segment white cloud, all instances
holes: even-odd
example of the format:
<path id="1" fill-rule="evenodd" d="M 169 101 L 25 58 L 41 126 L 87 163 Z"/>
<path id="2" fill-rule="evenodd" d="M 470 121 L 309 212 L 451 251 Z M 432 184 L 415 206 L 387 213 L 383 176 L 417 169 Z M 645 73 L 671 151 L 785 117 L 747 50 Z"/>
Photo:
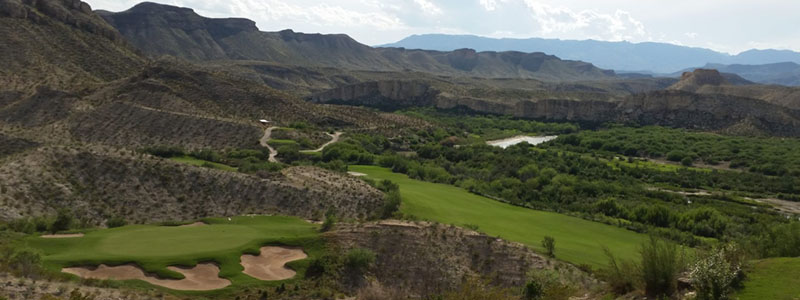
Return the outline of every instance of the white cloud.
<path id="1" fill-rule="evenodd" d="M 684 34 L 691 39 L 696 39 L 699 35 L 698 33 L 694 32 L 688 32 Z"/>
<path id="2" fill-rule="evenodd" d="M 634 18 L 629 12 L 622 10 L 617 10 L 612 14 L 606 14 L 591 10 L 584 10 L 576 11 L 564 6 L 553 6 L 534 0 L 524 0 L 525 5 L 529 8 L 535 21 L 539 26 L 539 33 L 546 37 L 569 38 L 590 38 L 602 40 L 645 40 L 648 35 L 643 23 Z"/>
<path id="3" fill-rule="evenodd" d="M 418 5 L 421 10 L 426 14 L 433 15 L 440 15 L 442 14 L 442 10 L 436 5 L 428 0 L 414 0 L 414 3 Z"/>

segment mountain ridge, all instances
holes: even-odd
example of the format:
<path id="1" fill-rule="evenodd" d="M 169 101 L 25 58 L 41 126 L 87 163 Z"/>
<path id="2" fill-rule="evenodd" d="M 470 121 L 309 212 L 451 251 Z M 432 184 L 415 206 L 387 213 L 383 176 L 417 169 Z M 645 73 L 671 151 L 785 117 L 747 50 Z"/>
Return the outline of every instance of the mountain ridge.
<path id="1" fill-rule="evenodd" d="M 534 49 L 568 59 L 590 62 L 602 68 L 618 71 L 650 71 L 656 73 L 670 73 L 711 63 L 734 64 L 764 64 L 790 61 L 800 63 L 800 53 L 787 50 L 776 50 L 772 49 L 760 50 L 753 49 L 734 55 L 703 48 L 682 46 L 667 43 L 645 42 L 641 43 L 600 41 L 594 40 L 569 40 L 534 38 L 521 39 L 509 38 L 493 38 L 469 35 L 424 34 L 410 36 L 397 42 L 376 46 L 380 47 L 398 47 L 414 49 L 427 49 L 443 51 L 459 48 L 470 48 L 479 51 L 530 51 Z"/>
<path id="2" fill-rule="evenodd" d="M 362 44 L 346 35 L 307 34 L 286 30 L 275 32 L 258 32 L 254 22 L 244 19 L 217 19 L 200 16 L 191 9 L 152 3 L 142 3 L 126 11 L 115 13 L 101 12 L 102 17 L 141 51 L 152 56 L 169 55 L 196 61 L 212 61 L 227 60 L 276 62 L 286 65 L 328 67 L 353 70 L 404 72 L 416 71 L 448 76 L 457 76 L 499 78 L 530 78 L 553 81 L 570 80 L 584 80 L 614 77 L 614 72 L 598 68 L 587 62 L 565 60 L 541 52 L 525 53 L 517 51 L 499 52 L 480 52 L 470 49 L 459 49 L 445 52 L 439 51 L 375 48 Z"/>

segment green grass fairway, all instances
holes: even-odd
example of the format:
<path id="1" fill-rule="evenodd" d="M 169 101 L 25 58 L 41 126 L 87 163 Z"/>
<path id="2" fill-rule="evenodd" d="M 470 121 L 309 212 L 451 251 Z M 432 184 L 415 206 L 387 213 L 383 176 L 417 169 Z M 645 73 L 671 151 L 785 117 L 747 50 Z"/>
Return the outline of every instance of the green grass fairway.
<path id="1" fill-rule="evenodd" d="M 776 258 L 756 261 L 752 270 L 747 274 L 747 278 L 744 284 L 744 289 L 735 295 L 734 299 L 747 300 L 759 300 L 763 299 L 780 300 L 793 300 L 800 299 L 800 258 Z"/>
<path id="2" fill-rule="evenodd" d="M 607 247 L 620 258 L 629 259 L 638 257 L 639 245 L 646 239 L 645 235 L 635 233 L 621 228 L 549 212 L 538 211 L 506 204 L 470 193 L 460 188 L 448 185 L 431 183 L 410 179 L 406 175 L 394 173 L 387 169 L 373 166 L 350 166 L 349 170 L 367 174 L 370 179 L 388 179 L 399 184 L 402 198 L 401 211 L 423 219 L 461 226 L 468 224 L 479 226 L 479 231 L 513 241 L 520 242 L 542 252 L 541 240 L 547 235 L 554 237 L 556 242 L 556 258 L 577 264 L 586 264 L 596 267 L 606 266 L 608 260 L 603 250 L 603 246 Z"/>
<path id="3" fill-rule="evenodd" d="M 227 219 L 205 219 L 206 226 L 185 227 L 146 225 L 136 225 L 92 231 L 80 238 L 48 239 L 37 237 L 30 237 L 25 240 L 28 246 L 40 250 L 47 268 L 58 271 L 63 267 L 74 266 L 92 266 L 102 264 L 116 265 L 133 262 L 147 271 L 174 278 L 182 278 L 181 274 L 169 271 L 165 267 L 173 265 L 182 265 L 191 266 L 201 262 L 213 261 L 219 264 L 221 268 L 220 276 L 231 280 L 233 284 L 223 290 L 228 290 L 248 285 L 269 284 L 255 279 L 241 273 L 240 256 L 245 253 L 258 254 L 261 246 L 272 244 L 302 247 L 310 257 L 320 256 L 324 249 L 324 242 L 320 239 L 314 225 L 297 218 L 277 216 L 244 216 Z M 299 272 L 297 278 L 303 275 L 307 260 L 289 263 Z M 144 285 L 146 283 L 131 281 L 132 285 Z"/>

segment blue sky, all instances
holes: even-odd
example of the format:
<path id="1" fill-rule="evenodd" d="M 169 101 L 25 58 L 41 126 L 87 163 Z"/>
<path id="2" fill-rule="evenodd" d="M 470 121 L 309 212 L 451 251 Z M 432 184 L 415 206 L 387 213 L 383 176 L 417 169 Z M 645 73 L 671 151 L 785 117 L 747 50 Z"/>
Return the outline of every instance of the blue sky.
<path id="1" fill-rule="evenodd" d="M 412 34 L 434 33 L 471 34 L 493 37 L 583 39 L 642 42 L 653 41 L 708 48 L 734 54 L 745 50 L 770 48 L 800 51 L 800 1 L 794 0 L 549 0 L 345 0 L 334 1 L 314 0 L 233 0 L 221 1 L 199 0 L 155 0 L 154 2 L 194 8 L 199 14 L 211 17 L 243 17 L 255 20 L 262 31 L 275 31 L 289 28 L 296 31 L 314 33 L 346 33 L 364 44 L 373 45 L 394 42 Z M 133 0 L 87 0 L 94 8 L 120 12 L 140 2 Z"/>

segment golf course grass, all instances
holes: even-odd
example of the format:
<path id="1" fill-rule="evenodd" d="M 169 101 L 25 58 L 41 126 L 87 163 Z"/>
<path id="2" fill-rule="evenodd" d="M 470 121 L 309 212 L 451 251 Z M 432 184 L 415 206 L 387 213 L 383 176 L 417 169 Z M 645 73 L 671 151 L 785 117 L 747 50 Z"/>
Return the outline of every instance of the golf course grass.
<path id="1" fill-rule="evenodd" d="M 25 240 L 27 246 L 41 250 L 46 268 L 59 272 L 63 267 L 96 266 L 100 264 L 115 265 L 134 263 L 146 271 L 167 278 L 181 279 L 184 275 L 168 270 L 167 266 L 192 266 L 204 262 L 213 262 L 220 266 L 220 277 L 229 279 L 233 284 L 222 290 L 232 290 L 243 286 L 271 284 L 248 276 L 242 273 L 243 268 L 240 264 L 240 256 L 245 253 L 258 255 L 263 245 L 280 245 L 300 247 L 311 257 L 319 257 L 324 250 L 324 243 L 318 236 L 315 225 L 294 217 L 272 216 L 242 216 L 229 219 L 213 218 L 202 220 L 209 225 L 197 226 L 175 226 L 135 225 L 87 232 L 84 237 L 53 239 L 31 237 Z M 298 277 L 302 276 L 309 260 L 301 260 L 287 264 L 298 272 Z M 151 286 L 139 281 L 125 282 L 135 286 Z"/>
<path id="2" fill-rule="evenodd" d="M 349 171 L 367 174 L 368 178 L 379 180 L 387 179 L 399 184 L 402 200 L 401 211 L 421 219 L 462 226 L 469 224 L 478 226 L 478 231 L 512 241 L 523 243 L 542 253 L 544 249 L 540 243 L 546 235 L 553 237 L 556 243 L 555 254 L 558 259 L 577 264 L 587 264 L 595 268 L 604 266 L 609 262 L 602 247 L 606 247 L 619 258 L 632 259 L 638 257 L 638 248 L 647 237 L 625 229 L 550 212 L 545 212 L 514 206 L 476 195 L 455 186 L 425 182 L 408 178 L 405 174 L 392 173 L 389 169 L 373 166 L 350 166 Z"/>
<path id="3" fill-rule="evenodd" d="M 747 274 L 747 278 L 744 283 L 744 288 L 735 295 L 734 299 L 747 300 L 759 300 L 763 299 L 782 300 L 793 300 L 800 299 L 800 258 L 774 258 L 755 261 L 752 270 Z"/>

